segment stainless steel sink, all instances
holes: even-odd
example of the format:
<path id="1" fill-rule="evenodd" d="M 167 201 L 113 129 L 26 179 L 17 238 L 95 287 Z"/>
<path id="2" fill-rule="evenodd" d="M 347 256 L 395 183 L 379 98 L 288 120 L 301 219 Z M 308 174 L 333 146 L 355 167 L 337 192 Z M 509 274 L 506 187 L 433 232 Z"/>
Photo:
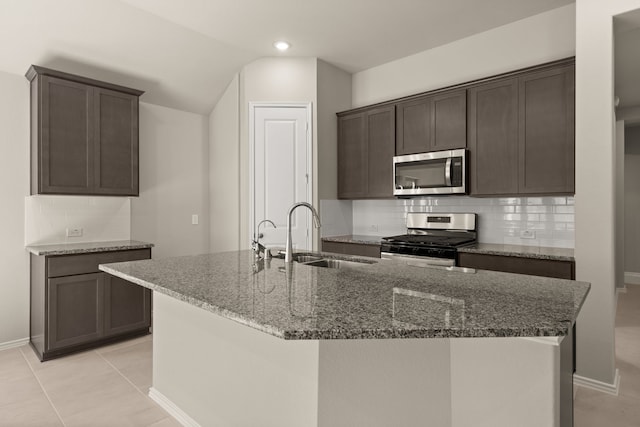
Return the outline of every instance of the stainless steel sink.
<path id="1" fill-rule="evenodd" d="M 323 258 L 319 256 L 305 255 L 296 255 L 298 254 L 294 255 L 294 260 L 299 263 L 306 263 L 318 261 L 322 261 L 324 259 Z"/>
<path id="2" fill-rule="evenodd" d="M 350 260 L 343 259 L 325 258 L 311 257 L 307 258 L 317 258 L 315 259 L 306 261 L 298 260 L 301 264 L 314 267 L 319 267 L 335 269 L 344 268 L 357 268 L 369 265 L 375 264 L 376 261 L 360 259 L 348 259 Z"/>

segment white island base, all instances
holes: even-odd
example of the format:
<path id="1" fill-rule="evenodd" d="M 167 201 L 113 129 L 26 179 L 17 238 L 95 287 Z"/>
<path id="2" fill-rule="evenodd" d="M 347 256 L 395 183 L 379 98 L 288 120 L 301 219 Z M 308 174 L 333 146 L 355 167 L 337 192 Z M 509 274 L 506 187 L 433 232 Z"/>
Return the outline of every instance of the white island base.
<path id="1" fill-rule="evenodd" d="M 387 427 L 391 426 L 468 427 L 547 427 L 572 425 L 571 372 L 567 370 L 571 357 L 571 347 L 564 345 L 570 338 L 470 338 L 322 340 L 284 340 L 154 291 L 153 364 L 153 386 L 148 394 L 183 424 L 188 426 L 307 427 Z"/>

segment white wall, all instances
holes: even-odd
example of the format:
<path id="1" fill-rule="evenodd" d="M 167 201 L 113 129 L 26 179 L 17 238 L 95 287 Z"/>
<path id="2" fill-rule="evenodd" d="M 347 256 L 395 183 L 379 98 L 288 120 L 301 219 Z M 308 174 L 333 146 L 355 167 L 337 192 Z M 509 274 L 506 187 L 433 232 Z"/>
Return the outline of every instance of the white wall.
<path id="1" fill-rule="evenodd" d="M 625 205 L 624 201 L 625 193 L 624 173 L 625 159 L 625 130 L 624 121 L 616 121 L 614 145 L 614 165 L 615 177 L 614 181 L 615 195 L 614 207 L 615 217 L 614 223 L 615 241 L 615 286 L 618 288 L 624 288 L 625 284 L 624 280 L 625 272 L 624 266 L 625 262 Z"/>
<path id="2" fill-rule="evenodd" d="M 624 199 L 625 207 L 625 252 L 624 269 L 627 274 L 627 282 L 640 283 L 640 258 L 638 255 L 640 251 L 640 138 L 640 126 L 625 128 L 625 164 L 624 168 L 625 182 L 625 195 Z"/>
<path id="3" fill-rule="evenodd" d="M 354 74 L 353 79 L 353 106 L 356 107 L 460 83 L 575 55 L 575 4 L 570 5 L 528 18 L 432 49 Z"/>
<path id="4" fill-rule="evenodd" d="M 239 216 L 240 202 L 240 148 L 239 123 L 240 117 L 239 102 L 239 75 L 236 75 L 229 85 L 213 110 L 209 117 L 209 127 L 210 139 L 209 156 L 210 250 L 214 252 L 237 250 L 241 247 L 240 238 L 240 220 Z"/>
<path id="5" fill-rule="evenodd" d="M 615 140 L 613 94 L 613 16 L 640 7 L 640 0 L 577 0 L 576 5 L 576 204 L 576 245 L 575 250 L 577 279 L 591 282 L 592 287 L 578 319 L 577 340 L 577 375 L 592 380 L 596 380 L 612 387 L 616 380 L 614 327 L 615 315 L 615 291 L 614 196 L 615 192 L 614 153 Z"/>
<path id="6" fill-rule="evenodd" d="M 72 243 L 123 240 L 130 240 L 131 214 L 131 198 L 123 197 L 60 196 L 56 195 L 33 195 L 25 198 L 25 245 Z M 66 237 L 66 228 L 82 228 L 82 237 Z"/>
<path id="7" fill-rule="evenodd" d="M 337 199 L 337 112 L 344 111 L 351 108 L 352 77 L 349 73 L 323 61 L 318 59 L 317 64 L 317 123 L 318 135 L 317 152 L 318 166 L 314 172 L 315 181 L 317 189 L 315 193 L 317 197 L 316 201 L 324 199 Z"/>
<path id="8" fill-rule="evenodd" d="M 317 60 L 317 152 L 313 153 L 316 160 L 313 173 L 314 179 L 314 206 L 319 207 L 322 225 L 321 229 L 315 229 L 315 241 L 319 241 L 320 235 L 338 235 L 351 234 L 352 220 L 351 201 L 337 201 L 337 112 L 351 109 L 352 75 L 324 61 Z"/>
<path id="9" fill-rule="evenodd" d="M 29 286 L 28 255 L 24 248 L 25 198 L 29 193 L 29 83 L 23 76 L 0 72 L 0 138 L 0 197 L 2 201 L 0 205 L 0 221 L 3 225 L 2 242 L 0 246 L 0 347 L 17 344 L 29 337 Z"/>
<path id="10" fill-rule="evenodd" d="M 140 196 L 132 199 L 131 234 L 133 239 L 154 243 L 153 257 L 157 258 L 204 253 L 209 251 L 209 228 L 208 158 L 209 134 L 207 117 L 196 114 L 145 103 L 140 103 Z M 192 214 L 199 215 L 199 225 L 192 225 Z"/>

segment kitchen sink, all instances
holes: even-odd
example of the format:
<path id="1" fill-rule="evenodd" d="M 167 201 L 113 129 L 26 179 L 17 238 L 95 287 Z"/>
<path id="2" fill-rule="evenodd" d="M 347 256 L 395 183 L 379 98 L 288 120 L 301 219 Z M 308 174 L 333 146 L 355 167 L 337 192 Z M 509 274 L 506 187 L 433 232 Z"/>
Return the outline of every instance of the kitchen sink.
<path id="1" fill-rule="evenodd" d="M 374 264 L 376 263 L 376 261 L 360 259 L 343 259 L 327 258 L 309 257 L 311 258 L 315 258 L 317 259 L 304 261 L 300 260 L 298 262 L 304 265 L 315 267 L 319 267 L 335 269 L 344 268 L 356 268 Z"/>

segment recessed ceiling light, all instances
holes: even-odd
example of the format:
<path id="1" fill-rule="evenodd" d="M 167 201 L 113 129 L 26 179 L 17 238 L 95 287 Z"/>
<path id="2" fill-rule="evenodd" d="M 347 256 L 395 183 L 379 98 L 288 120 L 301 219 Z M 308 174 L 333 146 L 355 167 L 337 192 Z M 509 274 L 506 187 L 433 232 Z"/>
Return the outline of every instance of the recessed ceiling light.
<path id="1" fill-rule="evenodd" d="M 290 44 L 288 42 L 284 41 L 277 41 L 274 43 L 274 47 L 281 51 L 285 51 L 290 48 Z"/>

